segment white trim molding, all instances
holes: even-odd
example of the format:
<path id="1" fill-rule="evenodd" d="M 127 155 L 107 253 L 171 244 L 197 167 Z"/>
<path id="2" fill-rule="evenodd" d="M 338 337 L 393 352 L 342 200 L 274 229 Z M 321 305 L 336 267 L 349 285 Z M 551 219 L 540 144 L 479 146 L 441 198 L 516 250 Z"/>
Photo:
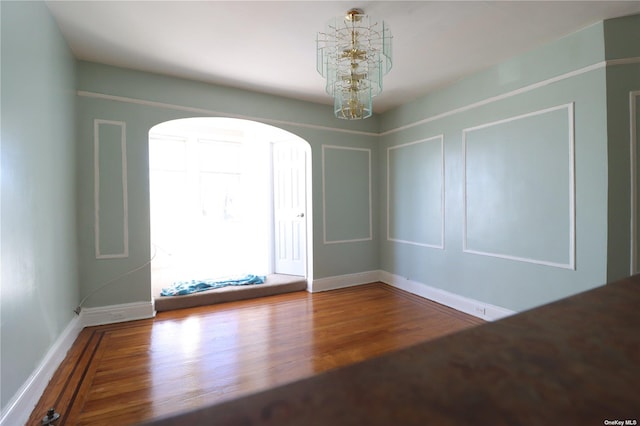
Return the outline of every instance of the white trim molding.
<path id="1" fill-rule="evenodd" d="M 380 137 L 386 135 L 411 128 L 419 125 L 427 123 L 453 115 L 486 105 L 540 88 L 547 86 L 554 83 L 592 71 L 605 68 L 609 64 L 603 61 L 544 80 L 495 96 L 488 98 L 457 108 L 398 127 L 380 133 Z M 617 60 L 617 62 L 611 61 L 611 65 L 628 64 L 622 60 Z"/>
<path id="2" fill-rule="evenodd" d="M 508 309 L 469 298 L 418 282 L 410 280 L 394 274 L 385 271 L 381 271 L 380 281 L 397 288 L 441 304 L 473 316 L 489 321 L 494 321 L 518 313 Z"/>
<path id="3" fill-rule="evenodd" d="M 363 272 L 329 277 L 314 279 L 313 280 L 308 287 L 309 292 L 313 293 L 350 287 L 380 281 L 381 270 L 377 270 Z"/>
<path id="4" fill-rule="evenodd" d="M 372 195 L 372 150 L 368 148 L 362 148 L 341 146 L 327 145 L 322 144 L 321 168 L 322 174 L 322 200 L 323 222 L 323 244 L 327 245 L 330 244 L 351 243 L 355 242 L 370 241 L 373 239 L 373 218 Z M 327 234 L 326 211 L 326 194 L 325 149 L 348 150 L 366 152 L 368 156 L 368 209 L 369 233 L 368 237 L 340 240 L 327 240 Z"/>
<path id="5" fill-rule="evenodd" d="M 80 90 L 76 92 L 78 96 L 83 97 L 113 101 L 118 102 L 179 111 L 223 117 L 244 119 L 254 121 L 275 125 L 285 125 L 309 129 L 330 131 L 350 134 L 378 136 L 378 133 L 372 132 L 346 129 L 282 120 L 236 114 L 196 107 L 154 101 L 129 97 L 106 94 Z"/>
<path id="6" fill-rule="evenodd" d="M 94 219 L 95 255 L 96 259 L 103 259 L 126 258 L 129 256 L 129 235 L 127 177 L 127 162 L 126 123 L 121 121 L 117 121 L 98 119 L 94 119 Z M 101 125 L 111 125 L 120 127 L 121 137 L 120 143 L 122 176 L 121 178 L 122 186 L 123 222 L 123 252 L 105 254 L 101 252 L 100 245 L 100 133 L 99 129 Z"/>
<path id="7" fill-rule="evenodd" d="M 522 87 L 502 94 L 491 97 L 457 108 L 401 126 L 381 132 L 362 131 L 310 124 L 231 113 L 202 108 L 123 96 L 80 90 L 76 92 L 77 96 L 145 106 L 215 116 L 245 119 L 262 122 L 274 125 L 285 125 L 311 129 L 331 131 L 349 134 L 376 136 L 383 136 L 404 130 L 492 103 L 501 100 L 524 93 L 570 78 L 596 70 L 608 67 L 640 63 L 640 57 L 633 57 L 602 61 L 543 80 Z"/>
<path id="8" fill-rule="evenodd" d="M 606 60 L 606 65 L 607 67 L 612 66 L 619 66 L 624 65 L 639 64 L 640 62 L 640 57 L 628 57 L 630 58 L 626 58 L 614 59 Z"/>
<path id="9" fill-rule="evenodd" d="M 40 363 L 8 403 L 2 411 L 2 415 L 0 419 L 0 426 L 9 426 L 13 425 L 26 424 L 34 409 L 53 376 L 65 357 L 83 328 L 80 319 L 75 315 L 47 352 Z"/>
<path id="10" fill-rule="evenodd" d="M 636 119 L 637 113 L 637 103 L 640 98 L 640 90 L 629 92 L 630 146 L 630 275 L 638 273 L 638 222 L 637 218 L 638 214 L 638 195 L 637 180 L 638 176 L 637 167 L 637 147 L 638 135 L 637 130 L 638 124 Z"/>
<path id="11" fill-rule="evenodd" d="M 462 246 L 463 252 L 473 254 L 499 258 L 554 267 L 575 270 L 576 237 L 575 204 L 575 153 L 574 120 L 574 103 L 568 103 L 492 122 L 468 128 L 463 129 L 462 134 L 462 155 L 463 169 L 462 173 L 463 187 L 463 213 L 462 236 Z M 543 114 L 567 108 L 568 123 L 569 165 L 568 163 L 569 183 L 569 244 L 568 263 L 562 263 L 510 255 L 502 253 L 496 253 L 470 249 L 467 243 L 467 145 L 467 134 L 468 132 L 524 118 Z"/>
<path id="12" fill-rule="evenodd" d="M 387 234 L 387 241 L 395 242 L 419 246 L 444 250 L 445 218 L 445 167 L 444 144 L 444 135 L 440 134 L 432 137 L 398 145 L 387 147 L 387 176 L 386 212 L 387 218 L 386 222 Z M 391 195 L 390 184 L 390 150 L 398 149 L 409 146 L 439 140 L 440 140 L 441 160 L 441 200 L 440 243 L 441 244 L 431 244 L 399 239 L 390 237 L 390 220 L 391 204 L 389 200 Z"/>
<path id="13" fill-rule="evenodd" d="M 152 301 L 148 302 L 137 302 L 90 308 L 82 308 L 80 314 L 81 324 L 85 327 L 116 323 L 151 318 L 155 317 L 156 312 Z"/>
<path id="14" fill-rule="evenodd" d="M 518 313 L 508 309 L 439 289 L 420 282 L 410 280 L 383 270 L 374 270 L 364 272 L 314 279 L 307 291 L 314 293 L 361 285 L 376 282 L 381 282 L 399 289 L 441 304 L 473 316 L 489 321 L 497 320 Z"/>

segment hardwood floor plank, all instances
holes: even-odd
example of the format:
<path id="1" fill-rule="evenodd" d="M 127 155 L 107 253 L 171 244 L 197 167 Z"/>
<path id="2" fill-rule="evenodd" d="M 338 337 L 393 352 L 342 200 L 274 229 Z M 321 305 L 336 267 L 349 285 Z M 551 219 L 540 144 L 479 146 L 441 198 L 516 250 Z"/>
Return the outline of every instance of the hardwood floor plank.
<path id="1" fill-rule="evenodd" d="M 39 424 L 47 408 L 54 406 L 61 415 L 60 425 L 128 425 L 234 398 L 374 357 L 483 323 L 478 319 L 381 283 L 372 284 L 313 294 L 302 292 L 160 313 L 154 319 L 87 328 L 81 333 L 33 412 L 29 424 Z"/>

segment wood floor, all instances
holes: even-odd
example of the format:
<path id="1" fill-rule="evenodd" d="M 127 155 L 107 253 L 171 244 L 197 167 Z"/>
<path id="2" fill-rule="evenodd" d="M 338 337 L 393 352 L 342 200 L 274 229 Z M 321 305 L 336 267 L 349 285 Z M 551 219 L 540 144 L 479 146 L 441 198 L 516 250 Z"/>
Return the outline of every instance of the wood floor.
<path id="1" fill-rule="evenodd" d="M 159 313 L 156 318 L 84 329 L 56 373 L 32 414 L 28 425 L 39 425 L 48 408 L 55 407 L 62 417 L 55 425 L 130 425 L 225 400 L 293 381 L 321 372 L 350 364 L 483 323 L 481 320 L 380 283 L 313 294 L 298 292 L 258 299 Z"/>

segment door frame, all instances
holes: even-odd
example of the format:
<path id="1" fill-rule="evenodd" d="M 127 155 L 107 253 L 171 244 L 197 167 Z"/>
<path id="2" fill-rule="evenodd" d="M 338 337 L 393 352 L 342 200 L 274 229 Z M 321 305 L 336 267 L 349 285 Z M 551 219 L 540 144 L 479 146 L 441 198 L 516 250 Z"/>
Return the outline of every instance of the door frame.
<path id="1" fill-rule="evenodd" d="M 313 201 L 312 164 L 312 151 L 310 143 L 302 137 L 288 130 L 269 124 L 258 121 L 238 118 L 222 117 L 183 117 L 154 124 L 147 132 L 148 143 L 150 143 L 152 134 L 158 133 L 162 133 L 158 126 L 172 122 L 194 119 L 207 120 L 212 120 L 208 124 L 216 128 L 224 128 L 225 123 L 230 123 L 239 125 L 243 122 L 255 130 L 258 129 L 269 130 L 278 132 L 282 135 L 274 140 L 264 136 L 264 143 L 272 143 L 275 141 L 284 139 L 300 144 L 303 148 L 305 152 L 305 171 L 304 175 L 305 197 L 306 208 L 304 225 L 305 239 L 305 279 L 307 282 L 307 291 L 312 292 L 313 272 Z M 273 257 L 275 250 L 275 239 L 273 233 L 274 214 L 273 205 L 269 207 L 271 218 L 272 236 L 272 257 L 271 262 L 273 269 L 275 266 Z M 271 203 L 273 203 L 273 185 L 271 185 Z M 273 164 L 271 165 L 271 173 L 273 173 Z M 153 288 L 153 280 L 151 280 L 151 285 Z M 255 133 L 262 134 L 259 130 Z M 274 163 L 272 158 L 269 160 Z"/>

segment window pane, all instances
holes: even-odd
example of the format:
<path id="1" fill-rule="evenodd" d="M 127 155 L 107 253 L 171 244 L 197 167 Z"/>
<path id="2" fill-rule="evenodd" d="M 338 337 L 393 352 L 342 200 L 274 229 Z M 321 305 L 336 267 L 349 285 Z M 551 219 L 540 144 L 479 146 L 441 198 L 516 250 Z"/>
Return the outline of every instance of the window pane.
<path id="1" fill-rule="evenodd" d="M 200 173 L 201 203 L 201 208 L 202 214 L 205 220 L 221 221 L 236 221 L 240 220 L 240 213 L 239 209 L 240 199 L 240 175 L 236 174 L 210 173 Z"/>
<path id="2" fill-rule="evenodd" d="M 199 139 L 198 144 L 198 149 L 199 167 L 201 171 L 206 172 L 231 173 L 239 173 L 241 165 L 240 159 L 241 153 L 241 144 L 237 143 L 216 141 Z"/>
<path id="3" fill-rule="evenodd" d="M 186 140 L 182 139 L 168 139 L 150 138 L 149 151 L 150 169 L 153 170 L 180 171 L 186 171 Z"/>

